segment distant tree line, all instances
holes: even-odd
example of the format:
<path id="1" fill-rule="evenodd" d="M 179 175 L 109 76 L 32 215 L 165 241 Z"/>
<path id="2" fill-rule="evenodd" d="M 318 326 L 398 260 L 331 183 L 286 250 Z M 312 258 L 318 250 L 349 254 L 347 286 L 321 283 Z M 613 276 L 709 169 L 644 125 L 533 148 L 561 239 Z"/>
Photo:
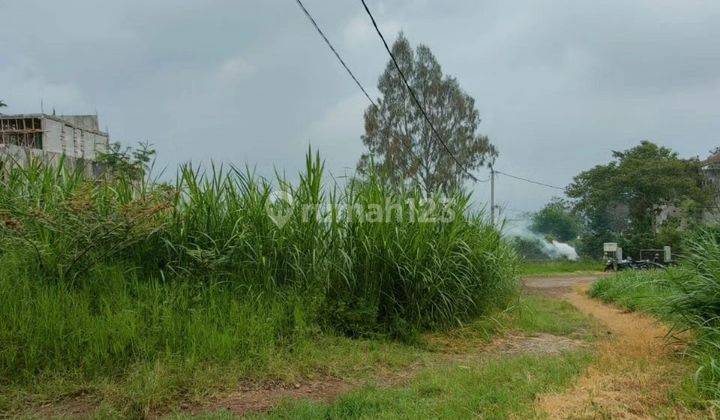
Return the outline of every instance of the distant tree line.
<path id="1" fill-rule="evenodd" d="M 566 190 L 567 200 L 554 199 L 532 217 L 531 230 L 574 244 L 582 255 L 598 257 L 602 254 L 602 243 L 607 242 L 617 242 L 624 250 L 627 255 L 637 255 L 641 249 L 654 249 L 669 245 L 680 251 L 683 233 L 693 228 L 701 222 L 705 210 L 713 199 L 713 193 L 701 169 L 701 163 L 697 158 L 681 159 L 676 152 L 649 141 L 643 141 L 639 145 L 624 151 L 614 151 L 610 162 L 582 172 L 576 176 Z"/>

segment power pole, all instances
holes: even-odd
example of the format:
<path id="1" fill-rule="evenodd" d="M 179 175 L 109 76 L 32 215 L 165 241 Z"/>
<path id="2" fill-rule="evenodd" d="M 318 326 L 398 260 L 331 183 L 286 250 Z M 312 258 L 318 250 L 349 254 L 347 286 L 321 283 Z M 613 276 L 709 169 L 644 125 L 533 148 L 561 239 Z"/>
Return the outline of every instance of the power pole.
<path id="1" fill-rule="evenodd" d="M 491 223 L 494 227 L 495 225 L 495 207 L 496 209 L 495 202 L 495 173 L 494 169 L 492 165 L 490 165 L 490 172 L 491 192 L 490 205 L 491 215 Z"/>

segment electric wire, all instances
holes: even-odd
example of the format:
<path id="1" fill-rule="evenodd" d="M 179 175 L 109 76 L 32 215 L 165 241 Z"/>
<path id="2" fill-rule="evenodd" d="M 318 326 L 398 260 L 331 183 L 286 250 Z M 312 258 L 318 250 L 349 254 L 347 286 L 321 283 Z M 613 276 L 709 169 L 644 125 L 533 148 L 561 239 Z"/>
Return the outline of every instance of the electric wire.
<path id="1" fill-rule="evenodd" d="M 542 182 L 529 179 L 513 175 L 508 173 L 495 170 L 495 173 L 526 182 L 546 187 L 565 191 L 565 188 L 549 184 Z"/>
<path id="2" fill-rule="evenodd" d="M 312 24 L 320 35 L 350 76 L 361 90 L 369 101 L 373 106 L 378 107 L 374 101 L 357 78 L 353 73 L 337 51 L 324 33 L 319 26 L 313 17 L 305 7 L 301 0 L 296 0 L 297 3 Z"/>

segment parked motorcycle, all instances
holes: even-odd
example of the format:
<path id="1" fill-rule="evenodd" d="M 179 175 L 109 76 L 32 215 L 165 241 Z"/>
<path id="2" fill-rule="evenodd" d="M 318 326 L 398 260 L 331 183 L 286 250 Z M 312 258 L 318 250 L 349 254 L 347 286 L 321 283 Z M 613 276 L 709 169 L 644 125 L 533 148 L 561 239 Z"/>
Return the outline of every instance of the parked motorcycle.
<path id="1" fill-rule="evenodd" d="M 654 261 L 648 260 L 638 260 L 636 261 L 631 258 L 626 259 L 619 261 L 615 259 L 608 259 L 605 266 L 604 271 L 622 271 L 630 269 L 640 270 L 657 269 L 663 269 L 666 267 L 662 264 Z"/>

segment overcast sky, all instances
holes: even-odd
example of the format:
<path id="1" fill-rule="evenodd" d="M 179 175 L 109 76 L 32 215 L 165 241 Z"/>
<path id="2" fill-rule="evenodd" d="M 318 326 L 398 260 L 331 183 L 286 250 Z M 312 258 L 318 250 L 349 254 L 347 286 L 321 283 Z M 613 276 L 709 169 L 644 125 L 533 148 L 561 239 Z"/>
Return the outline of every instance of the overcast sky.
<path id="1" fill-rule="evenodd" d="M 3 113 L 38 113 L 43 97 L 46 113 L 54 108 L 59 113 L 98 113 L 103 127 L 109 127 L 111 139 L 129 144 L 146 139 L 157 147 L 160 164 L 172 167 L 179 162 L 212 160 L 256 166 L 260 173 L 271 174 L 274 167 L 294 174 L 301 167 L 308 144 L 320 149 L 329 169 L 338 176 L 353 169 L 364 148 L 360 139 L 367 100 L 336 61 L 293 0 L 169 0 L 79 1 L 0 0 L 0 98 L 9 105 Z M 498 169 L 565 187 L 579 171 L 607 161 L 611 150 L 626 149 L 646 138 L 677 150 L 684 157 L 704 155 L 720 143 L 720 2 L 715 0 L 495 1 L 367 0 L 387 37 L 394 38 L 402 29 L 413 45 L 424 43 L 432 49 L 446 73 L 457 77 L 462 87 L 475 98 L 483 121 L 479 128 L 499 149 Z M 377 96 L 376 82 L 388 59 L 358 0 L 304 0 L 307 7 L 373 96 Z M 502 177 L 496 186 L 499 203 L 515 210 L 535 210 L 558 192 Z M 479 202 L 488 201 L 489 185 L 474 186 Z"/>

